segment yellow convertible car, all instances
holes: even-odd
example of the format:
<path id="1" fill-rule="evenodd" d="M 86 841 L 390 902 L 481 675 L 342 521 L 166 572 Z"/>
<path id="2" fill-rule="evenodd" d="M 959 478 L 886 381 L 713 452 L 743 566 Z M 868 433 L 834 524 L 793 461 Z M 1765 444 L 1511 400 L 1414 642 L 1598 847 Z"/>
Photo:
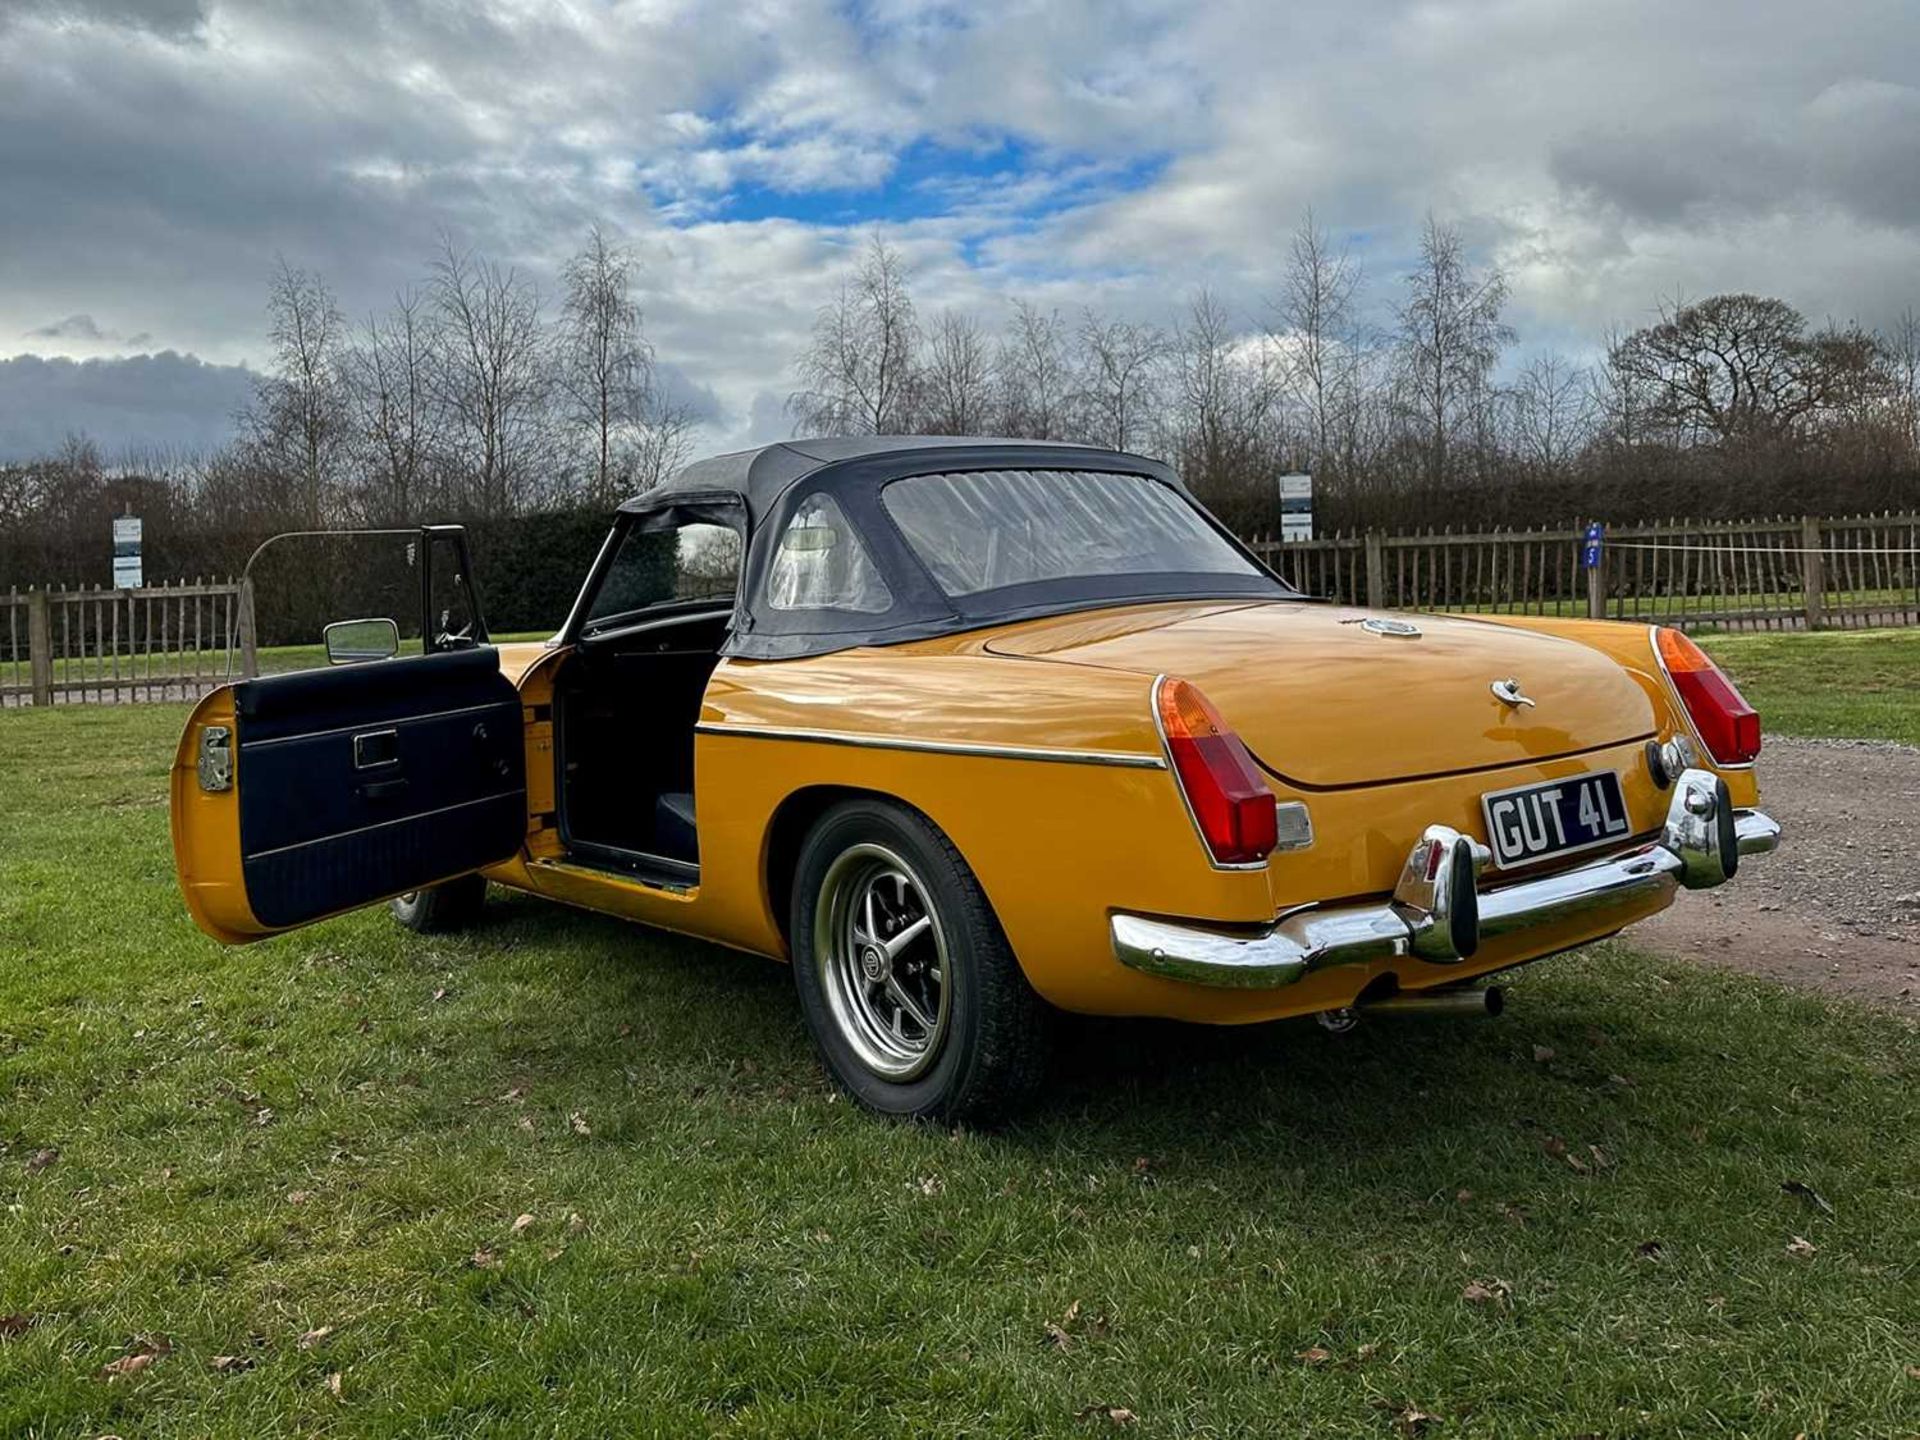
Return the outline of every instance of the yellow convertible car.
<path id="1" fill-rule="evenodd" d="M 1005 441 L 866 438 L 790 442 L 699 462 L 622 507 L 563 630 L 546 644 L 487 646 L 457 531 L 424 534 L 422 572 L 444 551 L 426 654 L 400 659 L 389 619 L 328 627 L 335 668 L 250 681 L 211 693 L 188 721 L 172 778 L 173 842 L 187 907 L 216 940 L 243 943 L 381 900 L 418 931 L 465 925 L 495 883 L 791 962 L 803 1015 L 832 1074 L 865 1105 L 895 1115 L 982 1118 L 1016 1106 L 1041 1080 L 1051 1010 L 1237 1024 L 1314 1013 L 1338 1027 L 1372 1010 L 1497 1007 L 1498 993 L 1467 982 L 1606 935 L 1733 875 L 1743 855 L 1773 849 L 1779 828 L 1755 807 L 1759 717 L 1697 647 L 1672 629 L 1542 618 L 1386 616 L 1299 595 L 1261 565 L 1157 461 L 1093 448 Z"/>

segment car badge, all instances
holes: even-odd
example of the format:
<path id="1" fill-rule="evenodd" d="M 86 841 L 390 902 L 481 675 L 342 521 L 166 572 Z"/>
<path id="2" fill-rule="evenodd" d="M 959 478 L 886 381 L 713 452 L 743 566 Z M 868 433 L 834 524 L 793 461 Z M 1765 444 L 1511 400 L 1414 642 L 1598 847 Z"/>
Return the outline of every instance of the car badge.
<path id="1" fill-rule="evenodd" d="M 1382 617 L 1369 617 L 1360 622 L 1360 628 L 1371 633 L 1386 636 L 1407 638 L 1418 637 L 1421 633 L 1420 628 L 1414 623 L 1398 619 Z"/>
<path id="2" fill-rule="evenodd" d="M 1524 694 L 1518 679 L 1509 677 L 1491 682 L 1490 689 L 1494 696 L 1504 704 L 1514 708 L 1533 708 L 1536 702 Z"/>

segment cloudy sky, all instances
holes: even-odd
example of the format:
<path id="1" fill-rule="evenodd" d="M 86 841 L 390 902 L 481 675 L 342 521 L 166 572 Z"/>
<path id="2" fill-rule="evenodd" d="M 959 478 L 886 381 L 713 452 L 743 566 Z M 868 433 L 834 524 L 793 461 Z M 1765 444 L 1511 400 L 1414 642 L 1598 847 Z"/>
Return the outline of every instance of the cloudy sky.
<path id="1" fill-rule="evenodd" d="M 596 0 L 0 0 L 0 456 L 45 449 L 79 428 L 107 442 L 203 446 L 219 441 L 264 349 L 263 295 L 277 255 L 322 273 L 356 316 L 420 276 L 441 232 L 546 281 L 594 222 L 626 237 L 644 261 L 646 324 L 677 385 L 706 411 L 711 445 L 779 437 L 788 363 L 863 235 L 878 226 L 908 255 L 922 306 L 965 305 L 997 320 L 1008 294 L 1163 318 L 1190 288 L 1206 283 L 1249 311 L 1274 290 L 1288 235 L 1307 206 L 1355 248 L 1383 316 L 1424 212 L 1456 223 L 1513 281 L 1513 319 L 1528 344 L 1578 350 L 1611 324 L 1642 324 L 1662 296 L 1744 288 L 1786 297 L 1810 314 L 1882 322 L 1920 299 L 1920 5 L 1898 0 L 1486 0 L 1417 4 L 1298 0 L 765 3 Z"/>

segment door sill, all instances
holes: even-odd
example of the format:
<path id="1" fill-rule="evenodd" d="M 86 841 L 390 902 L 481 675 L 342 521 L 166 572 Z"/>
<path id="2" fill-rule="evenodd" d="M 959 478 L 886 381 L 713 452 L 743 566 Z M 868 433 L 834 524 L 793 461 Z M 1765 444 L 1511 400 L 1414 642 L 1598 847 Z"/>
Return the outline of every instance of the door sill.
<path id="1" fill-rule="evenodd" d="M 614 876 L 677 895 L 685 895 L 698 887 L 700 866 L 670 858 L 595 844 L 576 842 L 561 858 L 540 862 L 548 867 Z"/>

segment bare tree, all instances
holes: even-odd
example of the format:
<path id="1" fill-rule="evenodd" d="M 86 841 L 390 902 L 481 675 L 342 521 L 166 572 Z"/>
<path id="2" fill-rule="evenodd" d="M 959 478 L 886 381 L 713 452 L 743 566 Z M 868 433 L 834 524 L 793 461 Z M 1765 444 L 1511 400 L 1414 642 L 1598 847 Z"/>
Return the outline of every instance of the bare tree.
<path id="1" fill-rule="evenodd" d="M 558 377 L 564 404 L 564 425 L 586 460 L 585 500 L 599 508 L 612 503 L 633 488 L 633 450 L 647 416 L 651 388 L 652 352 L 643 335 L 640 312 L 631 295 L 634 260 L 630 250 L 610 244 L 597 225 L 562 272 L 566 291 L 560 327 Z"/>
<path id="2" fill-rule="evenodd" d="M 319 275 L 290 266 L 283 258 L 271 284 L 268 303 L 273 360 L 271 372 L 258 383 L 253 401 L 241 420 L 259 460 L 283 477 L 292 490 L 300 523 L 314 528 L 326 524 L 336 506 L 340 463 L 352 434 L 345 374 L 345 320 L 331 292 Z"/>
<path id="3" fill-rule="evenodd" d="M 1273 331 L 1287 359 L 1287 385 L 1305 416 L 1311 469 L 1321 472 L 1344 469 L 1354 434 L 1353 411 L 1359 401 L 1360 346 L 1354 323 L 1353 304 L 1362 275 L 1346 248 L 1336 249 L 1309 209 L 1291 241 L 1289 264 L 1281 296 L 1273 306 Z"/>
<path id="4" fill-rule="evenodd" d="M 638 428 L 628 461 L 626 475 L 632 490 L 638 492 L 651 489 L 686 464 L 691 455 L 693 435 L 696 425 L 692 412 L 685 406 L 666 399 L 656 391 L 649 397 L 646 417 Z"/>
<path id="5" fill-rule="evenodd" d="M 1398 311 L 1401 374 L 1404 396 L 1421 444 L 1424 478 L 1431 484 L 1444 484 L 1451 476 L 1451 442 L 1483 425 L 1491 393 L 1490 376 L 1502 350 L 1514 337 L 1501 318 L 1507 294 L 1506 278 L 1496 266 L 1478 273 L 1470 267 L 1460 234 L 1429 215 L 1422 230 L 1420 264 L 1407 278 L 1407 294 Z"/>
<path id="6" fill-rule="evenodd" d="M 1910 463 L 1920 456 L 1920 316 L 1908 307 L 1894 324 L 1891 335 L 1883 343 L 1893 390 L 1893 402 L 1898 430 L 1903 440 Z"/>
<path id="7" fill-rule="evenodd" d="M 1204 289 L 1194 297 L 1174 342 L 1168 446 L 1188 483 L 1211 504 L 1241 506 L 1252 500 L 1263 505 L 1269 497 L 1251 497 L 1252 488 L 1273 473 L 1277 451 L 1272 430 L 1281 383 L 1272 346 L 1263 334 L 1241 334 L 1218 299 Z"/>
<path id="8" fill-rule="evenodd" d="M 548 428 L 549 373 L 548 350 L 538 293 L 514 271 L 456 250 L 449 238 L 433 264 L 429 297 L 442 340 L 433 367 L 434 394 L 445 418 L 444 438 L 451 462 L 461 475 L 464 505 L 479 515 L 513 514 L 540 499 L 540 488 L 551 481 L 555 467 Z"/>
<path id="9" fill-rule="evenodd" d="M 425 493 L 436 437 L 434 408 L 428 386 L 434 341 L 421 299 L 410 289 L 399 294 L 387 317 L 370 316 L 347 366 L 356 425 L 365 454 L 361 467 L 360 507 L 363 517 L 375 525 L 415 520 L 429 498 Z"/>
<path id="10" fill-rule="evenodd" d="M 1165 335 L 1155 327 L 1101 317 L 1090 308 L 1084 311 L 1078 334 L 1080 349 L 1080 376 L 1077 391 L 1081 437 L 1116 450 L 1136 449 L 1146 440 L 1161 398 L 1163 365 L 1169 349 Z"/>
<path id="11" fill-rule="evenodd" d="M 1803 315 L 1783 300 L 1746 294 L 1725 294 L 1690 304 L 1665 304 L 1658 323 L 1631 334 L 1611 349 L 1610 364 L 1646 391 L 1651 415 L 1674 429 L 1679 438 L 1717 442 L 1776 440 L 1800 427 L 1841 414 L 1887 394 L 1891 386 L 1879 340 L 1856 326 L 1830 327 L 1809 336 Z"/>
<path id="12" fill-rule="evenodd" d="M 877 234 L 872 236 L 853 277 L 842 283 L 834 300 L 818 312 L 810 344 L 795 363 L 802 386 L 788 398 L 788 409 L 801 429 L 830 434 L 897 433 L 909 428 L 916 385 L 920 334 L 902 257 Z"/>
<path id="13" fill-rule="evenodd" d="M 929 338 L 925 360 L 921 370 L 921 428 L 932 434 L 978 435 L 990 428 L 989 418 L 993 405 L 993 363 L 988 343 L 977 321 L 971 316 L 950 310 L 942 312 Z"/>
<path id="14" fill-rule="evenodd" d="M 1007 436 L 1045 440 L 1067 438 L 1067 403 L 1072 380 L 1062 323 L 1057 312 L 1042 312 L 1024 299 L 1015 299 L 1012 315 L 996 349 L 995 369 L 1002 429 Z"/>
<path id="15" fill-rule="evenodd" d="M 1522 371 L 1506 395 L 1513 449 L 1520 459 L 1548 475 L 1563 470 L 1592 437 L 1592 382 L 1585 368 L 1571 364 L 1557 354 L 1549 353 L 1535 357 Z"/>

